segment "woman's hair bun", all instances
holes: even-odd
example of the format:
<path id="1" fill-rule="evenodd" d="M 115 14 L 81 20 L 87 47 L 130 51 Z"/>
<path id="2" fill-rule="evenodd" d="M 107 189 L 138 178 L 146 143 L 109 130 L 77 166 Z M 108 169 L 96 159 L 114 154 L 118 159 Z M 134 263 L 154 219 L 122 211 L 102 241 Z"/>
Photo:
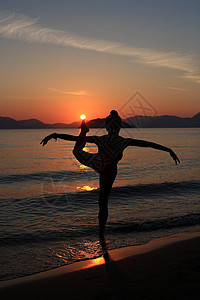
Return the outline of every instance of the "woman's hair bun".
<path id="1" fill-rule="evenodd" d="M 110 113 L 110 115 L 117 117 L 119 117 L 118 112 L 116 110 L 112 110 Z"/>
<path id="2" fill-rule="evenodd" d="M 107 118 L 106 116 L 105 123 L 105 124 L 108 128 L 108 126 L 114 130 L 119 130 L 121 127 L 121 117 L 119 116 L 117 111 L 116 110 L 112 110 L 110 113 L 110 114 Z"/>

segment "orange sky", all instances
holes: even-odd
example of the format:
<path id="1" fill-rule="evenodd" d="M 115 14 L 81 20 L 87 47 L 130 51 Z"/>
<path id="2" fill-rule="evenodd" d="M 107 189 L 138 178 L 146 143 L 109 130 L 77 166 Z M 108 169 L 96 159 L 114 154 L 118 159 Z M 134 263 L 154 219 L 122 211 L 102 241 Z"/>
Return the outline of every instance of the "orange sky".
<path id="1" fill-rule="evenodd" d="M 123 3 L 118 6 L 108 6 L 102 3 L 101 7 L 91 6 L 87 0 L 84 8 L 76 2 L 67 7 L 62 1 L 62 6 L 51 6 L 47 8 L 41 6 L 35 10 L 36 5 L 24 2 L 13 11 L 8 1 L 3 4 L 4 10 L 0 11 L 0 34 L 1 52 L 0 61 L 1 65 L 0 74 L 0 115 L 20 119 L 37 118 L 46 123 L 63 122 L 68 123 L 79 120 L 79 115 L 84 112 L 88 119 L 105 117 L 112 108 L 118 110 L 135 92 L 139 91 L 153 108 L 157 115 L 169 114 L 187 117 L 191 117 L 200 111 L 200 105 L 199 38 L 198 26 L 199 20 L 197 7 L 189 2 L 183 4 L 181 12 L 177 1 L 171 3 L 152 1 L 150 6 L 146 1 L 145 10 L 142 5 L 134 6 L 134 1 Z M 134 109 L 133 114 L 143 114 L 140 110 Z"/>

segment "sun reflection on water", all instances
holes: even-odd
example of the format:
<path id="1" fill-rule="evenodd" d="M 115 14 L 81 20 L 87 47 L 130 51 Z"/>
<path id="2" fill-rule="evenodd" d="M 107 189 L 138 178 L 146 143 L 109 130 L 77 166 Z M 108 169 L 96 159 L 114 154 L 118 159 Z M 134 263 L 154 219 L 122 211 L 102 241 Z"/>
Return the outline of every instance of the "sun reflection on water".
<path id="1" fill-rule="evenodd" d="M 80 241 L 79 243 L 73 244 L 73 242 L 70 246 L 70 244 L 64 245 L 65 244 L 60 245 L 59 249 L 55 249 L 51 248 L 50 249 L 55 259 L 57 266 L 62 266 L 63 264 L 67 264 L 72 263 L 77 261 L 93 259 L 95 260 L 89 262 L 90 265 L 97 265 L 103 263 L 102 253 L 102 249 L 101 248 L 98 240 L 94 240 L 92 241 Z"/>
<path id="2" fill-rule="evenodd" d="M 104 263 L 104 259 L 101 255 L 101 257 L 96 258 L 93 260 L 93 264 L 96 265 L 103 264 Z"/>
<path id="3" fill-rule="evenodd" d="M 86 170 L 90 168 L 82 164 L 80 164 L 80 169 L 85 169 L 83 170 L 87 169 Z"/>
<path id="4" fill-rule="evenodd" d="M 79 185 L 77 188 L 77 190 L 81 191 L 79 190 L 84 191 L 91 191 L 95 189 L 97 189 L 97 187 L 90 187 L 89 185 L 85 185 L 81 187 Z"/>

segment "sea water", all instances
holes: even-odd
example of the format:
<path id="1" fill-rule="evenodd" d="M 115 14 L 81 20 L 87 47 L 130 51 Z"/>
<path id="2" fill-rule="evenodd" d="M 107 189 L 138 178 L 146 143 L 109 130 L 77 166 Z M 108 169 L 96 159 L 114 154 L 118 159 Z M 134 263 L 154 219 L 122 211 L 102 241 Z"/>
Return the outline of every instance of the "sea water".
<path id="1" fill-rule="evenodd" d="M 78 261 L 100 256 L 102 252 L 98 237 L 98 174 L 77 162 L 72 153 L 74 142 L 60 140 L 56 142 L 52 140 L 43 148 L 39 142 L 52 131 L 47 129 L 26 130 L 0 130 L 0 211 L 1 215 L 0 222 L 0 279 L 4 280 L 35 273 Z M 200 229 L 200 129 L 196 128 L 162 129 L 121 129 L 120 136 L 147 140 L 162 144 L 173 149 L 182 162 L 176 166 L 168 153 L 149 148 L 129 147 L 125 150 L 123 158 L 119 163 L 118 174 L 109 199 L 109 216 L 106 228 L 106 239 L 109 249 L 146 243 L 152 239 L 172 234 Z M 59 129 L 55 132 L 78 135 L 79 129 Z M 88 135 L 100 135 L 105 134 L 105 129 L 91 129 Z M 97 152 L 96 146 L 88 143 L 84 150 L 93 153 Z"/>

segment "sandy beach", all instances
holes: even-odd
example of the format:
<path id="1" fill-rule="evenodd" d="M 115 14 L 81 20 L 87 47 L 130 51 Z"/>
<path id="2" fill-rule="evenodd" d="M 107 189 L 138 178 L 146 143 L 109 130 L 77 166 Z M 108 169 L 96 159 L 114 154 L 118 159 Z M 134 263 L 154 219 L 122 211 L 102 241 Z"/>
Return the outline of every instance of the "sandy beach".
<path id="1" fill-rule="evenodd" d="M 106 263 L 103 257 L 91 260 L 79 262 L 52 270 L 17 279 L 0 282 L 0 299 L 58 299 L 160 299 L 199 299 L 200 293 L 200 232 L 189 233 L 179 234 L 154 240 L 147 244 L 113 250 L 109 252 L 109 261 Z"/>

